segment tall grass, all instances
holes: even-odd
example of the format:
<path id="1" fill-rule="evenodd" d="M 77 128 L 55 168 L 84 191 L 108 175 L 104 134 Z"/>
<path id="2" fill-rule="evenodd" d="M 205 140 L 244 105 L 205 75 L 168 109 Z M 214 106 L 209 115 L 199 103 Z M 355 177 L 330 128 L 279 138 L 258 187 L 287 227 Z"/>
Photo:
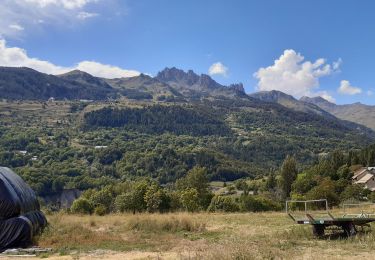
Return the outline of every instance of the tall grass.
<path id="1" fill-rule="evenodd" d="M 191 217 L 191 215 L 187 214 L 179 213 L 181 214 L 173 215 L 170 214 L 166 215 L 153 214 L 151 215 L 142 215 L 130 217 L 127 221 L 127 225 L 130 230 L 134 230 L 150 232 L 177 232 L 181 231 L 194 232 L 202 232 L 206 230 L 206 224 Z"/>
<path id="2" fill-rule="evenodd" d="M 343 238 L 339 236 L 327 236 L 323 239 L 315 238 L 312 234 L 312 227 L 308 225 L 297 225 L 283 213 L 275 212 L 268 213 L 237 213 L 233 214 L 215 213 L 200 213 L 138 214 L 118 214 L 103 216 L 86 216 L 59 214 L 46 216 L 51 224 L 37 241 L 41 247 L 52 247 L 55 253 L 84 255 L 95 250 L 115 251 L 122 255 L 120 259 L 133 259 L 135 252 L 141 252 L 145 259 L 148 254 L 155 256 L 160 254 L 163 260 L 163 253 L 169 259 L 316 259 L 351 259 L 359 255 L 364 259 L 372 259 L 371 250 L 375 250 L 375 232 L 360 233 L 356 236 L 351 238 Z"/>
<path id="3" fill-rule="evenodd" d="M 187 213 L 165 214 L 141 214 L 137 215 L 125 214 L 103 216 L 71 215 L 60 213 L 48 216 L 49 224 L 41 236 L 37 238 L 38 245 L 44 247 L 51 247 L 57 252 L 64 252 L 73 250 L 86 251 L 97 249 L 106 249 L 120 251 L 125 251 L 137 249 L 152 249 L 157 245 L 165 242 L 163 239 L 169 239 L 168 234 L 174 234 L 180 232 L 198 233 L 206 231 L 206 223 L 192 215 Z M 156 239 L 146 241 L 144 236 Z M 165 237 L 160 233 L 165 233 Z"/>

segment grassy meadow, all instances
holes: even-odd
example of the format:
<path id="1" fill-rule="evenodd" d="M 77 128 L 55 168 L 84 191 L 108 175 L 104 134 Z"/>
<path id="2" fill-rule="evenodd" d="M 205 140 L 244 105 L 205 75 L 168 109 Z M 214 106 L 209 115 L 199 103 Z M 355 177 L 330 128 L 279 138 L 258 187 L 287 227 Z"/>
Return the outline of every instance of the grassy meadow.
<path id="1" fill-rule="evenodd" d="M 349 238 L 333 235 L 328 235 L 322 239 L 314 238 L 310 226 L 296 226 L 284 213 L 278 212 L 268 213 L 215 214 L 203 213 L 138 214 L 123 214 L 103 216 L 89 216 L 69 215 L 61 213 L 48 216 L 50 225 L 36 241 L 37 245 L 54 249 L 51 253 L 38 256 L 41 258 L 56 259 L 344 259 L 363 258 L 370 259 L 375 248 L 375 234 L 369 231 L 360 233 L 355 237 Z"/>

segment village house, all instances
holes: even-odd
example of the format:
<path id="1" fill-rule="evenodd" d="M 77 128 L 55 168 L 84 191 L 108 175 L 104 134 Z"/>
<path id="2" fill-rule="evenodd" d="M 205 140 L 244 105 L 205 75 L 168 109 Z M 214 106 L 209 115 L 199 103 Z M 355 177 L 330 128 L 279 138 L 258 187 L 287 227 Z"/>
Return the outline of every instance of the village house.
<path id="1" fill-rule="evenodd" d="M 95 146 L 94 149 L 104 149 L 108 147 L 109 146 Z"/>
<path id="2" fill-rule="evenodd" d="M 363 185 L 365 189 L 367 189 L 371 191 L 375 191 L 375 167 L 363 167 L 354 172 L 352 179 L 353 184 L 359 184 Z"/>

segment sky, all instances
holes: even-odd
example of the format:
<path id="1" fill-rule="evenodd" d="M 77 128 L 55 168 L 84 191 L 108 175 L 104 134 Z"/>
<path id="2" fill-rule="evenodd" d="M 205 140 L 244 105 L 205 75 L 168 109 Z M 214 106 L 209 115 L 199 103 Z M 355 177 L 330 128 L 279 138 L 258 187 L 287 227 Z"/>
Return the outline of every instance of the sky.
<path id="1" fill-rule="evenodd" d="M 0 66 L 26 66 L 48 74 L 60 74 L 76 68 L 96 76 L 110 78 L 135 76 L 141 73 L 154 75 L 166 67 L 175 67 L 185 70 L 193 69 L 197 74 L 209 74 L 218 82 L 225 85 L 242 82 L 247 93 L 276 89 L 292 95 L 297 98 L 304 96 L 321 96 L 338 104 L 359 102 L 375 106 L 375 76 L 373 63 L 375 59 L 375 1 L 368 0 L 205 0 L 14 0 L 0 0 Z"/>

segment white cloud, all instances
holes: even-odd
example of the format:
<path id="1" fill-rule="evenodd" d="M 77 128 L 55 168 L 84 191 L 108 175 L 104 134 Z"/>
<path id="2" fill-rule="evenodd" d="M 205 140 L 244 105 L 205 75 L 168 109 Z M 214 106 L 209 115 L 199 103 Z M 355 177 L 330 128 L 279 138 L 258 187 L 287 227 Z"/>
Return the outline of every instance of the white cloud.
<path id="1" fill-rule="evenodd" d="M 90 18 L 91 18 L 95 17 L 99 15 L 98 13 L 80 12 L 79 12 L 77 16 L 78 19 L 83 20 Z"/>
<path id="2" fill-rule="evenodd" d="M 341 58 L 340 57 L 337 61 L 333 62 L 332 67 L 335 71 L 338 71 L 339 70 L 342 63 L 343 62 Z"/>
<path id="3" fill-rule="evenodd" d="M 138 71 L 132 70 L 126 70 L 115 66 L 102 64 L 98 62 L 90 61 L 80 61 L 76 66 L 67 67 L 59 66 L 47 61 L 41 60 L 37 58 L 32 58 L 28 56 L 26 51 L 23 49 L 15 47 L 6 47 L 6 41 L 0 39 L 0 66 L 17 67 L 28 67 L 44 73 L 51 74 L 61 74 L 76 69 L 82 70 L 95 76 L 108 78 L 129 77 L 136 76 L 140 74 Z"/>
<path id="4" fill-rule="evenodd" d="M 119 67 L 110 65 L 103 64 L 93 61 L 84 61 L 77 64 L 76 69 L 78 69 L 82 71 L 84 71 L 92 75 L 94 75 L 98 77 L 111 78 L 130 77 L 137 76 L 140 74 L 138 71 L 132 70 L 125 70 Z"/>
<path id="5" fill-rule="evenodd" d="M 217 62 L 213 64 L 209 67 L 209 75 L 219 75 L 226 76 L 229 69 L 220 62 Z"/>
<path id="6" fill-rule="evenodd" d="M 91 17 L 97 16 L 95 12 L 92 12 L 93 8 L 98 6 L 99 2 L 102 2 L 108 6 L 111 4 L 102 0 L 1 0 L 0 13 L 0 38 L 18 38 L 19 36 L 34 30 L 45 28 L 44 26 L 51 24 L 58 26 L 71 27 L 76 26 L 78 20 L 84 20 Z M 25 26 L 27 26 L 27 30 L 22 30 Z M 91 12 L 87 11 L 89 7 Z"/>
<path id="7" fill-rule="evenodd" d="M 18 24 L 12 24 L 8 26 L 10 27 L 8 28 L 10 28 L 17 31 L 23 31 L 24 29 L 24 27 L 23 27 Z"/>
<path id="8" fill-rule="evenodd" d="M 319 96 L 327 100 L 328 101 L 332 102 L 330 103 L 334 103 L 336 102 L 335 98 L 326 91 L 320 91 L 312 95 L 315 96 Z"/>
<path id="9" fill-rule="evenodd" d="M 371 90 L 368 90 L 367 93 L 368 96 L 371 96 L 375 93 Z"/>
<path id="10" fill-rule="evenodd" d="M 340 59 L 332 64 L 328 64 L 324 58 L 317 59 L 315 62 L 308 61 L 300 54 L 291 49 L 285 51 L 278 59 L 274 61 L 274 64 L 265 68 L 261 68 L 252 75 L 258 79 L 257 89 L 263 91 L 278 90 L 292 95 L 297 97 L 306 96 L 316 96 L 319 92 L 319 79 L 338 71 L 342 60 Z"/>
<path id="11" fill-rule="evenodd" d="M 0 66 L 19 67 L 29 67 L 44 73 L 55 74 L 63 73 L 69 71 L 69 69 L 54 65 L 50 62 L 28 57 L 28 56 L 25 50 L 20 48 L 14 47 L 7 47 L 5 40 L 0 40 Z"/>
<path id="12" fill-rule="evenodd" d="M 86 5 L 91 2 L 95 2 L 97 0 L 24 0 L 24 2 L 29 3 L 36 5 L 37 5 L 37 7 L 45 8 L 49 6 L 55 6 L 62 7 L 66 9 L 76 9 L 84 7 Z"/>
<path id="13" fill-rule="evenodd" d="M 359 94 L 363 91 L 359 88 L 354 86 L 351 86 L 350 82 L 346 80 L 342 80 L 340 84 L 340 88 L 339 86 L 338 91 L 340 94 L 349 95 L 354 95 Z"/>

